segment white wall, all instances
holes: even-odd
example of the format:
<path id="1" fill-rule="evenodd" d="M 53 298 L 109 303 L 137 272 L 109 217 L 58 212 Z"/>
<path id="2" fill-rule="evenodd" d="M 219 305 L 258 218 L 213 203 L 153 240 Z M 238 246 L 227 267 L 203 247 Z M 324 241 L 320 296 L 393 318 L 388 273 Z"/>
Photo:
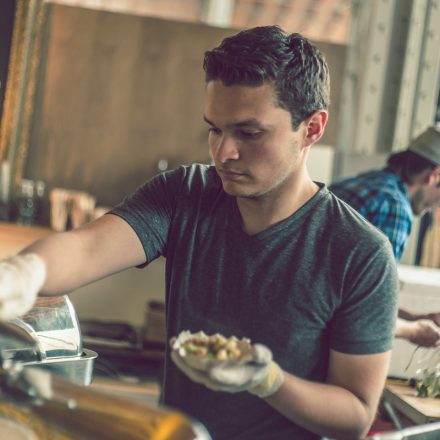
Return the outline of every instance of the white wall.
<path id="1" fill-rule="evenodd" d="M 309 173 L 312 179 L 316 181 L 322 182 L 327 184 L 331 183 L 332 179 L 333 170 L 334 152 L 334 147 L 327 145 L 316 144 L 311 147 L 307 163 Z"/>

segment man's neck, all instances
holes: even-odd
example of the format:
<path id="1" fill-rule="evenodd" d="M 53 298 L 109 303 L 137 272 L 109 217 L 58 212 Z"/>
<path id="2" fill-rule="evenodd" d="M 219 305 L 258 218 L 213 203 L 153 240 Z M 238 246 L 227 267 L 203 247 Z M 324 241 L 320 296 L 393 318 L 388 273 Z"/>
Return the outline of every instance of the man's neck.
<path id="1" fill-rule="evenodd" d="M 299 182 L 296 188 L 289 192 L 281 192 L 276 195 L 273 194 L 256 198 L 237 198 L 237 203 L 242 219 L 244 231 L 250 235 L 254 235 L 267 229 L 275 224 L 280 222 L 293 214 L 299 209 L 319 191 L 319 186 L 309 178 Z"/>

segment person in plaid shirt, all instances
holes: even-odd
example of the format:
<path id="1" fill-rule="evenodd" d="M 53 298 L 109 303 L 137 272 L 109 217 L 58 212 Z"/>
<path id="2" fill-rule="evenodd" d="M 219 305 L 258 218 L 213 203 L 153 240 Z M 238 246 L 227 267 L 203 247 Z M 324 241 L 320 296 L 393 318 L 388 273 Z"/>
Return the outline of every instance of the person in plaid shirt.
<path id="1" fill-rule="evenodd" d="M 435 206 L 440 204 L 440 126 L 431 126 L 420 135 L 414 139 L 406 150 L 390 155 L 385 168 L 365 172 L 358 175 L 344 178 L 333 183 L 329 188 L 333 193 L 352 207 L 387 236 L 392 244 L 394 254 L 397 262 L 401 259 L 411 231 L 414 215 L 421 215 Z M 406 339 L 415 344 L 429 347 L 440 345 L 440 313 L 417 314 L 399 308 L 399 318 L 397 322 L 395 336 Z"/>

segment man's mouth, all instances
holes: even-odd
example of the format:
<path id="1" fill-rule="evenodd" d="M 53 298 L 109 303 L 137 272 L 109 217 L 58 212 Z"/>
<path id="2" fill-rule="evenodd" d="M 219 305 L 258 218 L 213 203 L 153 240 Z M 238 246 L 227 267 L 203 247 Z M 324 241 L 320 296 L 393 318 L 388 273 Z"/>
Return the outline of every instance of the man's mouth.
<path id="1" fill-rule="evenodd" d="M 218 171 L 221 176 L 227 179 L 235 180 L 245 175 L 244 173 L 232 170 L 221 168 L 219 168 Z"/>

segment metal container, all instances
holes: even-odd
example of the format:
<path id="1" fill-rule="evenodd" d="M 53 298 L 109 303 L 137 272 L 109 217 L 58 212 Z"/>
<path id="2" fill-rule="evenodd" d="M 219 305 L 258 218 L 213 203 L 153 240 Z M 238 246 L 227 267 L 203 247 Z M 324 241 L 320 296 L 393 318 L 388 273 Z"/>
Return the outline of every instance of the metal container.
<path id="1" fill-rule="evenodd" d="M 50 372 L 61 376 L 73 382 L 83 385 L 90 385 L 93 373 L 94 362 L 97 357 L 97 353 L 91 350 L 83 349 L 81 355 L 72 357 L 54 358 L 50 358 L 43 361 L 27 362 L 22 364 L 25 368 L 30 367 L 36 367 L 41 368 Z"/>
<path id="2" fill-rule="evenodd" d="M 31 367 L 38 367 L 60 375 L 69 380 L 84 385 L 90 384 L 92 377 L 94 362 L 98 354 L 82 347 L 82 337 L 77 316 L 68 295 L 55 297 L 39 297 L 31 311 L 21 318 L 9 321 L 11 330 L 15 327 L 18 333 L 27 333 L 29 343 L 24 342 L 18 343 L 15 339 L 0 334 L 0 357 L 4 360 L 9 359 L 24 366 L 24 368 Z"/>

